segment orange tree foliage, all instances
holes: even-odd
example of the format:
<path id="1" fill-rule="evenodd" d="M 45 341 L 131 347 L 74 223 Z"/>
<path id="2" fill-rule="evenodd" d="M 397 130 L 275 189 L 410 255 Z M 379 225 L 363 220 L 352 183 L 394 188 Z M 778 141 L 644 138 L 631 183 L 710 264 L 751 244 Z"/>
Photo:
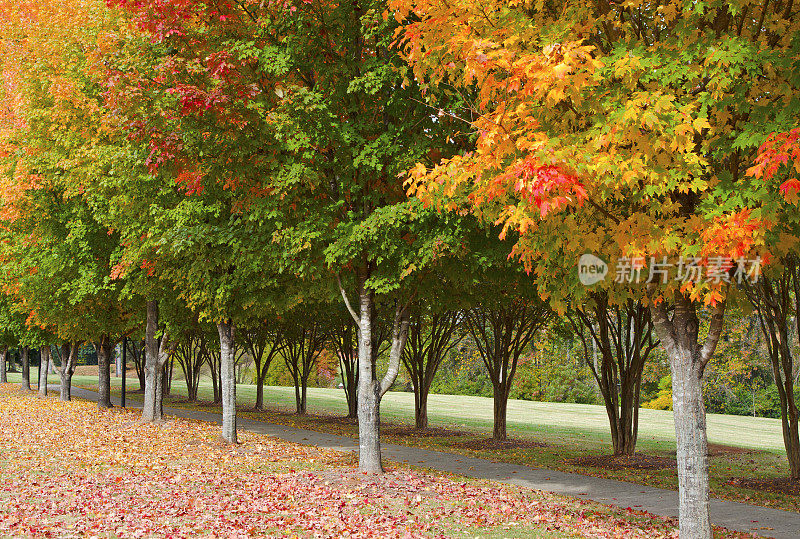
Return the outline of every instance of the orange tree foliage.
<path id="1" fill-rule="evenodd" d="M 542 263 L 569 267 L 568 273 L 557 270 L 549 290 L 584 293 L 576 284 L 574 264 L 581 252 L 595 252 L 616 259 L 620 256 L 743 256 L 762 244 L 764 227 L 758 196 L 736 188 L 766 135 L 796 118 L 796 39 L 798 27 L 791 1 L 768 7 L 759 3 L 718 1 L 699 5 L 600 2 L 577 5 L 561 2 L 448 2 L 392 0 L 392 14 L 408 22 L 398 39 L 418 78 L 441 91 L 476 91 L 470 111 L 453 113 L 467 119 L 478 136 L 474 151 L 443 161 L 432 169 L 419 165 L 410 174 L 411 192 L 445 207 L 472 211 L 521 233 L 514 252 L 529 268 L 541 271 Z M 700 285 L 692 295 L 712 303 L 723 297 L 717 286 Z"/>
<path id="2" fill-rule="evenodd" d="M 478 215 L 520 235 L 512 253 L 536 274 L 539 285 L 558 308 L 582 304 L 594 289 L 579 284 L 577 262 L 583 253 L 596 253 L 612 264 L 604 285 L 615 302 L 633 296 L 652 300 L 653 323 L 670 361 L 673 385 L 680 493 L 680 537 L 710 537 L 707 445 L 701 387 L 706 367 L 721 336 L 726 293 L 733 271 L 748 272 L 747 259 L 764 251 L 776 206 L 763 187 L 755 186 L 746 173 L 761 144 L 772 131 L 784 131 L 798 124 L 800 17 L 794 1 L 756 2 L 733 0 L 648 2 L 641 0 L 572 3 L 555 0 L 470 1 L 390 0 L 391 14 L 407 23 L 397 37 L 417 77 L 439 92 L 474 92 L 476 97 L 467 111 L 453 111 L 476 132 L 475 150 L 430 167 L 419 165 L 409 174 L 410 191 L 429 203 Z M 700 300 L 715 307 L 708 335 L 701 345 L 697 311 Z M 703 278 L 688 277 L 685 262 L 694 261 Z M 638 287 L 634 285 L 638 266 L 642 274 Z"/>

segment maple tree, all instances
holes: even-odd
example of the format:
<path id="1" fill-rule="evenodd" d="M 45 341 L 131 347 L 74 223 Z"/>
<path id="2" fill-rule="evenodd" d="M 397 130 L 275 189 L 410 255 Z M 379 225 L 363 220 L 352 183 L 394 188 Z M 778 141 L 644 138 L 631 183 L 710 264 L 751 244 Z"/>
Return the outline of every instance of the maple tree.
<path id="1" fill-rule="evenodd" d="M 410 175 L 411 191 L 442 208 L 468 210 L 519 234 L 512 252 L 536 275 L 543 293 L 555 306 L 582 301 L 590 290 L 577 282 L 574 263 L 583 252 L 594 252 L 611 258 L 612 267 L 623 258 L 654 257 L 644 268 L 654 270 L 654 260 L 723 257 L 737 259 L 759 251 L 767 225 L 756 192 L 742 187 L 748 165 L 772 127 L 797 117 L 791 96 L 797 93 L 796 61 L 791 48 L 798 35 L 797 7 L 790 1 L 774 5 L 722 1 L 702 4 L 632 2 L 584 4 L 511 2 L 470 3 L 391 0 L 393 15 L 408 22 L 399 38 L 416 75 L 443 92 L 475 87 L 480 93 L 468 113 L 458 113 L 479 133 L 474 150 L 429 167 L 420 164 Z M 633 292 L 651 307 L 653 326 L 669 357 L 672 373 L 680 490 L 680 532 L 682 537 L 710 537 L 705 421 L 701 387 L 703 372 L 721 335 L 728 279 L 710 279 L 698 284 L 653 279 Z M 713 312 L 705 344 L 699 342 L 697 309 L 705 305 Z"/>
<path id="2" fill-rule="evenodd" d="M 800 262 L 798 258 L 798 245 L 800 241 L 800 215 L 797 211 L 799 183 L 797 177 L 800 170 L 800 129 L 796 128 L 788 131 L 772 133 L 760 147 L 754 163 L 747 171 L 749 189 L 758 194 L 763 217 L 774 223 L 767 235 L 766 241 L 773 261 L 766 269 L 765 275 L 756 283 L 745 283 L 741 288 L 752 306 L 757 310 L 759 325 L 765 340 L 779 399 L 783 436 L 790 467 L 790 477 L 800 480 L 800 415 L 795 395 L 795 363 L 791 346 L 790 326 L 800 313 Z"/>
<path id="3" fill-rule="evenodd" d="M 111 407 L 109 372 L 112 342 L 136 323 L 121 298 L 121 284 L 109 282 L 111 259 L 120 238 L 97 220 L 95 201 L 84 195 L 84 187 L 103 171 L 102 151 L 114 137 L 104 126 L 98 83 L 101 61 L 96 45 L 105 30 L 114 26 L 116 21 L 101 2 L 86 1 L 67 5 L 56 3 L 19 3 L 3 13 L 3 66 L 15 65 L 15 85 L 5 87 L 7 99 L 11 101 L 18 121 L 4 131 L 5 167 L 3 178 L 3 207 L 4 231 L 12 237 L 3 244 L 2 260 L 5 283 L 17 302 L 17 309 L 27 315 L 26 324 L 41 333 L 39 344 L 49 344 L 46 331 L 65 342 L 85 341 L 96 342 L 102 407 Z M 62 397 L 69 398 L 69 388 L 62 388 Z M 62 382 L 68 384 L 71 377 L 62 375 Z"/>
<path id="4" fill-rule="evenodd" d="M 307 413 L 307 390 L 309 378 L 316 366 L 324 345 L 328 339 L 328 328 L 326 327 L 324 311 L 314 304 L 305 303 L 293 312 L 284 314 L 285 325 L 280 337 L 283 346 L 281 353 L 286 367 L 294 383 L 296 407 L 296 413 L 301 416 Z"/>
<path id="5" fill-rule="evenodd" d="M 457 310 L 440 310 L 433 300 L 416 302 L 412 307 L 408 341 L 402 357 L 403 364 L 413 385 L 415 400 L 415 428 L 426 429 L 428 424 L 427 402 L 433 380 L 445 356 L 458 345 L 464 337 L 464 333 L 457 334 L 462 313 Z"/>
<path id="6" fill-rule="evenodd" d="M 108 80 L 111 107 L 125 109 L 150 171 L 172 179 L 190 196 L 180 203 L 182 211 L 201 201 L 212 201 L 225 215 L 215 214 L 216 228 L 194 233 L 191 239 L 217 237 L 242 250 L 226 268 L 235 278 L 227 283 L 203 281 L 205 291 L 229 291 L 248 299 L 247 286 L 255 286 L 247 271 L 269 280 L 273 274 L 295 275 L 311 288 L 335 275 L 357 291 L 359 301 L 350 310 L 359 329 L 359 416 L 362 421 L 362 470 L 381 471 L 377 415 L 380 398 L 397 376 L 408 323 L 407 304 L 413 292 L 414 275 L 443 255 L 448 242 L 430 228 L 442 218 L 407 201 L 398 174 L 434 147 L 441 149 L 453 138 L 423 100 L 419 85 L 403 77 L 407 69 L 390 46 L 395 21 L 382 18 L 383 3 L 335 4 L 314 1 L 288 5 L 249 1 L 220 5 L 214 2 L 188 1 L 174 6 L 155 1 L 133 2 L 122 0 L 109 3 L 124 7 L 150 39 L 145 57 L 114 64 Z M 372 346 L 376 295 L 395 305 L 390 320 L 389 370 L 379 381 Z M 194 294 L 200 275 L 186 270 L 221 254 L 201 249 L 171 270 L 159 266 L 154 272 L 178 285 L 193 309 L 199 307 Z M 232 316 L 216 307 L 200 311 L 215 319 Z M 249 305 L 232 299 L 229 305 Z M 236 313 L 244 324 L 245 313 Z M 150 226 L 148 234 L 159 236 Z"/>

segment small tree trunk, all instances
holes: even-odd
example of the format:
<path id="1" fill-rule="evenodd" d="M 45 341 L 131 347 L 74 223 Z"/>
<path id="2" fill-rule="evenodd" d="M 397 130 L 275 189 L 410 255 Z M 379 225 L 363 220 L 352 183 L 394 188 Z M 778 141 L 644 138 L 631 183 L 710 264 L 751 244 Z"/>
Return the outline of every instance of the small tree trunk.
<path id="1" fill-rule="evenodd" d="M 68 343 L 61 346 L 61 365 L 58 372 L 60 379 L 60 400 L 66 402 L 71 401 L 71 382 L 77 359 L 78 343 Z"/>
<path id="2" fill-rule="evenodd" d="M 38 393 L 39 396 L 43 397 L 47 397 L 47 376 L 49 371 L 51 359 L 51 353 L 50 346 L 48 345 L 40 348 L 40 361 L 39 370 Z"/>
<path id="3" fill-rule="evenodd" d="M 618 435 L 620 438 L 620 455 L 632 456 L 635 451 L 635 432 L 633 428 L 635 411 L 634 407 L 638 408 L 638 403 L 634 399 L 634 393 L 635 389 L 628 380 L 624 380 L 622 384 L 620 400 L 620 421 L 618 431 Z"/>
<path id="4" fill-rule="evenodd" d="M 222 403 L 222 436 L 225 441 L 233 444 L 238 443 L 237 437 L 236 398 L 235 359 L 234 337 L 235 331 L 234 325 L 230 322 L 219 322 L 217 326 L 220 339 L 220 359 Z"/>
<path id="5" fill-rule="evenodd" d="M 2 350 L 2 354 L 0 354 L 0 383 L 8 383 L 7 376 L 7 363 L 9 354 L 8 351 L 8 347 L 4 347 Z"/>
<path id="6" fill-rule="evenodd" d="M 223 401 L 223 393 L 222 384 L 223 386 L 222 377 L 222 368 L 221 357 L 215 366 L 211 367 L 215 369 L 215 374 L 217 382 L 217 386 L 216 391 L 214 395 L 214 404 L 221 404 Z"/>
<path id="7" fill-rule="evenodd" d="M 507 393 L 504 388 L 495 385 L 493 398 L 494 402 L 494 414 L 493 437 L 493 441 L 502 442 L 507 440 L 507 402 L 508 398 Z"/>
<path id="8" fill-rule="evenodd" d="M 294 377 L 294 386 L 296 405 L 296 415 L 302 415 L 302 410 L 301 387 L 301 383 L 299 379 L 299 376 L 295 374 Z"/>
<path id="9" fill-rule="evenodd" d="M 118 345 L 115 355 L 115 377 L 122 377 L 122 358 L 121 349 Z"/>
<path id="10" fill-rule="evenodd" d="M 161 370 L 161 379 L 162 401 L 163 404 L 163 397 L 168 397 L 170 394 L 170 382 L 169 384 L 170 376 L 170 370 L 168 364 L 164 364 Z"/>
<path id="11" fill-rule="evenodd" d="M 350 386 L 350 392 L 348 395 L 348 413 L 347 418 L 358 418 L 358 407 L 357 388 L 357 384 L 354 376 Z"/>
<path id="12" fill-rule="evenodd" d="M 428 390 L 422 387 L 417 390 L 418 395 L 416 399 L 415 414 L 415 427 L 420 430 L 428 428 L 428 419 L 427 408 Z"/>
<path id="13" fill-rule="evenodd" d="M 108 335 L 102 335 L 100 341 L 95 345 L 98 359 L 98 408 L 108 409 L 113 407 L 111 400 L 110 367 L 111 355 L 111 343 Z"/>
<path id="14" fill-rule="evenodd" d="M 25 346 L 21 350 L 22 376 L 21 389 L 25 391 L 31 391 L 30 380 L 30 372 L 29 347 Z"/>
<path id="15" fill-rule="evenodd" d="M 264 373 L 259 368 L 259 372 L 257 378 L 256 396 L 256 400 L 254 408 L 256 410 L 263 410 L 264 392 Z"/>

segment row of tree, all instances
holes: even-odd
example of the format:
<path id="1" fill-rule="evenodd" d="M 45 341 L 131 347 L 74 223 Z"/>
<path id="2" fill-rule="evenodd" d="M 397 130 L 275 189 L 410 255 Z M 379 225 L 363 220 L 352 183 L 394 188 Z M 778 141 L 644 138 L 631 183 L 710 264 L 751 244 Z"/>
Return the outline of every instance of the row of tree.
<path id="1" fill-rule="evenodd" d="M 609 414 L 616 452 L 633 450 L 642 366 L 659 341 L 670 362 L 678 455 L 681 538 L 710 537 L 707 443 L 702 383 L 721 335 L 726 307 L 738 301 L 758 309 L 779 389 L 786 445 L 793 476 L 800 476 L 800 447 L 787 326 L 799 307 L 797 197 L 800 187 L 786 163 L 798 159 L 798 87 L 800 26 L 794 2 L 592 3 L 397 0 L 330 3 L 325 1 L 91 0 L 72 2 L 18 0 L 0 5 L 3 82 L 0 147 L 5 164 L 0 193 L 1 326 L 12 345 L 64 344 L 62 357 L 71 357 L 79 342 L 96 343 L 102 406 L 110 405 L 109 360 L 114 342 L 145 327 L 145 420 L 160 419 L 164 364 L 183 344 L 187 324 L 212 323 L 216 329 L 224 439 L 236 442 L 235 342 L 262 325 L 288 322 L 293 338 L 253 338 L 262 362 L 276 345 L 303 381 L 322 335 L 314 325 L 339 319 L 340 347 L 358 383 L 347 388 L 357 401 L 360 470 L 380 473 L 379 406 L 406 357 L 421 354 L 435 363 L 455 319 L 469 328 L 492 380 L 495 397 L 495 436 L 504 436 L 505 405 L 519 360 L 537 330 L 556 313 L 565 315 L 587 349 L 597 346 L 603 360 L 593 370 Z M 588 250 L 627 272 L 585 287 L 578 278 L 576 263 Z M 411 368 L 422 406 L 429 367 Z M 770 261 L 760 280 L 744 260 Z M 330 313 L 337 295 L 344 317 Z M 385 374 L 376 368 L 385 353 Z"/>

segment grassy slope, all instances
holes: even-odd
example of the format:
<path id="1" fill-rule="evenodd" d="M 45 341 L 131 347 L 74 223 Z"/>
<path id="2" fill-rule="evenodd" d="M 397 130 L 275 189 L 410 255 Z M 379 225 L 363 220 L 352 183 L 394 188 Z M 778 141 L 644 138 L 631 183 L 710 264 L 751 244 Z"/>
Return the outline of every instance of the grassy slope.
<path id="1" fill-rule="evenodd" d="M 603 406 L 511 400 L 508 407 L 508 427 L 510 436 L 535 437 L 546 435 L 552 443 L 590 442 L 600 447 L 610 445 L 608 420 Z M 708 437 L 710 443 L 767 451 L 785 455 L 779 420 L 717 414 L 708 414 Z M 430 395 L 428 408 L 431 426 L 492 433 L 492 402 L 491 398 L 450 395 Z M 640 409 L 639 444 L 640 449 L 674 451 L 674 430 L 672 412 L 646 409 Z M 335 389 L 308 388 L 308 413 L 323 415 L 346 415 L 347 409 L 343 391 Z M 380 415 L 387 421 L 412 425 L 414 418 L 414 393 L 390 392 L 383 399 Z M 294 411 L 294 389 L 289 387 L 266 387 L 265 392 L 265 404 L 273 409 L 290 412 Z M 237 385 L 237 401 L 243 407 L 251 407 L 255 401 L 255 385 Z M 199 393 L 200 400 L 211 401 L 213 395 L 210 383 L 202 382 Z M 97 384 L 94 376 L 75 376 L 74 383 L 82 387 Z M 186 395 L 185 384 L 175 379 L 173 393 Z M 128 388 L 138 389 L 138 381 L 128 379 Z M 122 380 L 112 377 L 112 387 L 119 388 Z M 49 383 L 58 383 L 57 378 L 51 377 Z M 16 381 L 19 375 L 12 375 Z"/>

